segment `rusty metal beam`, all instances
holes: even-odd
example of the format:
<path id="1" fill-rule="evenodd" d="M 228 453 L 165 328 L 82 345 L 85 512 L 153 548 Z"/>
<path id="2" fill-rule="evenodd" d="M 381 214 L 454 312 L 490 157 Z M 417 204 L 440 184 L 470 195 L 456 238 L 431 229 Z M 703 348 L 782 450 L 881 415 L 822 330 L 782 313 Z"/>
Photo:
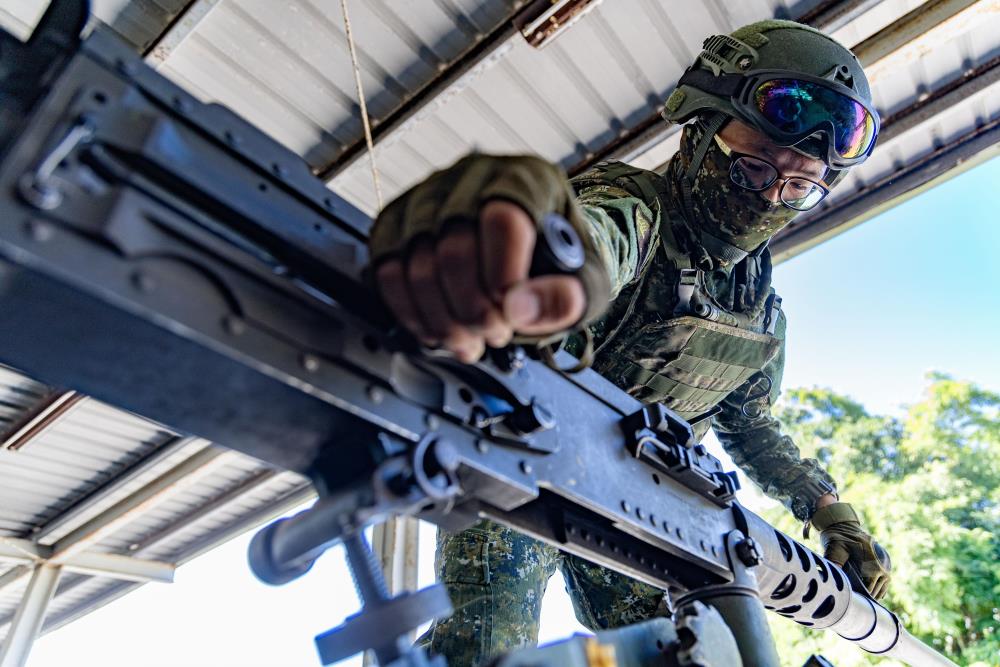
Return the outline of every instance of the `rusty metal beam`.
<path id="1" fill-rule="evenodd" d="M 931 0 L 919 6 L 893 22 L 875 34 L 854 46 L 852 50 L 863 66 L 867 68 L 921 38 L 926 38 L 928 34 L 974 5 L 981 4 L 981 0 Z"/>
<path id="2" fill-rule="evenodd" d="M 143 56 L 150 65 L 157 69 L 163 65 L 176 48 L 188 38 L 198 26 L 218 4 L 222 0 L 190 0 L 187 4 L 149 45 L 143 50 Z"/>
<path id="3" fill-rule="evenodd" d="M 915 102 L 883 119 L 879 137 L 879 141 L 884 144 L 941 113 L 954 107 L 962 101 L 985 90 L 1000 81 L 1000 55 L 968 71 L 938 87 Z"/>
<path id="4" fill-rule="evenodd" d="M 32 539 L 40 541 L 64 527 L 79 522 L 81 518 L 92 512 L 94 507 L 102 503 L 170 457 L 200 440 L 199 438 L 180 436 L 175 436 L 147 456 L 118 472 L 110 479 L 73 503 L 70 507 L 57 515 L 31 534 Z"/>
<path id="5" fill-rule="evenodd" d="M 13 423 L 4 433 L 0 434 L 0 450 L 17 451 L 21 450 L 50 427 L 82 400 L 86 397 L 73 391 L 61 390 L 55 390 L 44 397 L 24 415 Z"/>
<path id="6" fill-rule="evenodd" d="M 884 0 L 827 0 L 811 10 L 801 15 L 797 20 L 801 22 L 821 29 L 829 33 L 834 32 L 881 3 Z"/>
<path id="7" fill-rule="evenodd" d="M 550 33 L 535 26 L 536 19 L 549 14 L 561 17 L 561 27 L 567 26 L 602 0 L 533 0 L 514 4 L 515 9 L 489 32 L 440 69 L 439 73 L 406 98 L 394 109 L 384 116 L 371 119 L 373 144 L 377 144 L 435 102 L 448 98 L 448 91 L 461 89 L 468 79 L 503 56 L 512 45 L 512 40 L 525 38 L 541 45 L 551 40 L 557 30 Z M 317 176 L 328 181 L 344 169 L 367 148 L 366 140 L 362 137 L 344 147 L 329 163 L 314 170 Z M 528 33 L 522 38 L 522 28 Z"/>
<path id="8" fill-rule="evenodd" d="M 508 43 L 520 33 L 513 22 L 520 12 L 516 11 L 439 70 L 439 73 L 416 90 L 385 116 L 371 119 L 372 142 L 377 144 L 389 134 L 402 126 L 436 99 L 441 99 L 449 89 L 461 86 L 464 78 L 474 74 L 477 68 L 486 66 L 510 47 Z M 319 178 L 329 181 L 366 150 L 366 140 L 362 137 L 344 147 L 329 163 L 314 170 Z"/>

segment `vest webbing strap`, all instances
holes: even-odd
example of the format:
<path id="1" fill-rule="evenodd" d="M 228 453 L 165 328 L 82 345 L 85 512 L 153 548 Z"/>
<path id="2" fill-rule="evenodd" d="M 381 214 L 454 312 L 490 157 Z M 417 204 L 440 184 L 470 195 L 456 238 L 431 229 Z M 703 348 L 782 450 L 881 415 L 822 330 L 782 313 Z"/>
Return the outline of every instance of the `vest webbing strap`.
<path id="1" fill-rule="evenodd" d="M 625 378 L 633 383 L 645 386 L 662 395 L 668 395 L 673 399 L 695 402 L 710 407 L 715 405 L 727 396 L 733 389 L 723 390 L 724 391 L 696 388 L 630 363 L 628 368 L 625 372 Z"/>
<path id="2" fill-rule="evenodd" d="M 731 382 L 736 382 L 737 387 L 761 369 L 754 367 L 747 367 L 681 353 L 678 357 L 671 362 L 669 367 L 706 377 Z"/>

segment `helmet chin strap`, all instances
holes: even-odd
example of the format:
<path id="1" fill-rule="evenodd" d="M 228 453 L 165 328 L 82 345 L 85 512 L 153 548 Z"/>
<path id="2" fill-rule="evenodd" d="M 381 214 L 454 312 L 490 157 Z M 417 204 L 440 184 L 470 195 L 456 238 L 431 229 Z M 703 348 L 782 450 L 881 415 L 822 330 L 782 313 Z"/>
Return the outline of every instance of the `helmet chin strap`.
<path id="1" fill-rule="evenodd" d="M 703 126 L 703 135 L 696 148 L 690 164 L 683 176 L 681 186 L 683 200 L 682 205 L 685 219 L 701 245 L 710 256 L 728 265 L 736 264 L 744 259 L 750 253 L 707 232 L 704 224 L 700 224 L 693 205 L 693 186 L 695 178 L 713 141 L 715 136 L 729 118 L 726 114 L 719 112 L 713 114 Z M 695 122 L 701 123 L 700 119 Z"/>

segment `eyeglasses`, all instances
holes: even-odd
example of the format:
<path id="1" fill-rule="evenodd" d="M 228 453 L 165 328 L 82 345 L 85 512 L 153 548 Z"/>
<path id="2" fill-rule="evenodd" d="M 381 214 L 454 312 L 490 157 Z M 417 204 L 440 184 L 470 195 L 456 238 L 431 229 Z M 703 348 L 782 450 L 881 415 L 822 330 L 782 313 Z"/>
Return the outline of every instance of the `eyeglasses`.
<path id="1" fill-rule="evenodd" d="M 772 164 L 758 157 L 737 153 L 730 148 L 717 134 L 715 140 L 725 154 L 731 158 L 730 177 L 733 183 L 742 188 L 750 191 L 761 192 L 768 190 L 779 180 L 783 181 L 778 197 L 784 206 L 798 211 L 806 211 L 812 209 L 824 199 L 830 190 L 819 183 L 803 177 L 793 177 L 781 178 L 779 170 Z"/>

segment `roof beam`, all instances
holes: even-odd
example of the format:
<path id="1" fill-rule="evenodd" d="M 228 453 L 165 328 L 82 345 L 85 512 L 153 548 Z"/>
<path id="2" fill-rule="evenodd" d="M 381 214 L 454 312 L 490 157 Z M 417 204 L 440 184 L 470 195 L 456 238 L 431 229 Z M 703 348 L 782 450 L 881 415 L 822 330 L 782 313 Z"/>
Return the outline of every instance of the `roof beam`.
<path id="1" fill-rule="evenodd" d="M 175 495 L 180 491 L 191 486 L 204 476 L 216 470 L 225 460 L 228 451 L 212 444 L 193 455 L 92 519 L 86 522 L 55 542 L 50 562 L 62 563 L 133 520 L 143 512 Z"/>
<path id="2" fill-rule="evenodd" d="M 194 454 L 133 493 L 75 529 L 54 543 L 45 558 L 48 563 L 55 565 L 64 564 L 122 526 L 134 520 L 137 516 L 195 483 L 205 475 L 215 470 L 224 462 L 229 451 L 217 446 L 211 445 Z M 11 586 L 22 577 L 18 577 L 5 582 L 3 587 Z"/>
<path id="3" fill-rule="evenodd" d="M 515 11 L 486 35 L 477 36 L 477 40 L 460 54 L 441 68 L 437 74 L 405 99 L 394 109 L 383 117 L 371 119 L 371 134 L 373 143 L 378 144 L 390 133 L 402 127 L 420 112 L 425 112 L 431 103 L 439 103 L 448 96 L 449 91 L 461 89 L 471 77 L 497 60 L 510 48 L 510 41 L 519 34 L 514 22 L 521 11 Z M 344 147 L 328 164 L 315 169 L 316 175 L 327 182 L 344 169 L 367 148 L 366 140 L 362 137 Z"/>
<path id="4" fill-rule="evenodd" d="M 87 552 L 78 554 L 66 560 L 62 564 L 64 571 L 95 576 L 101 576 L 138 582 L 153 581 L 164 583 L 172 583 L 175 569 L 174 564 L 158 561 L 141 559 L 113 554 Z M 53 548 L 27 539 L 0 537 L 0 561 L 36 565 L 50 561 Z"/>
<path id="5" fill-rule="evenodd" d="M 85 552 L 72 557 L 62 565 L 63 570 L 86 575 L 104 577 L 135 582 L 174 583 L 175 565 L 167 562 L 143 559 L 120 555 L 91 552 Z"/>
<path id="6" fill-rule="evenodd" d="M 217 7 L 221 0 L 191 0 L 188 4 L 164 30 L 162 34 L 150 44 L 143 54 L 147 63 L 155 69 L 159 69 L 171 55 L 195 30 L 200 23 Z"/>
<path id="7" fill-rule="evenodd" d="M 439 68 L 439 73 L 407 97 L 394 109 L 383 117 L 371 119 L 372 143 L 378 144 L 395 131 L 402 128 L 419 114 L 426 114 L 430 108 L 448 98 L 450 94 L 465 87 L 470 80 L 499 60 L 512 46 L 512 41 L 524 37 L 540 45 L 554 36 L 538 28 L 536 20 L 547 15 L 563 28 L 598 4 L 603 0 L 532 0 L 514 4 L 516 9 L 486 35 L 476 35 L 476 41 L 451 61 Z M 361 137 L 347 145 L 326 165 L 315 169 L 316 176 L 328 181 L 342 171 L 367 149 L 365 137 Z"/>
<path id="8" fill-rule="evenodd" d="M 870 81 L 874 82 L 887 71 L 904 62 L 911 62 L 922 53 L 930 51 L 934 45 L 967 29 L 968 22 L 979 14 L 998 10 L 997 4 L 992 0 L 932 0 L 922 4 L 855 46 L 851 49 L 865 69 Z"/>
<path id="9" fill-rule="evenodd" d="M 82 400 L 87 397 L 74 391 L 54 390 L 44 397 L 4 433 L 0 435 L 0 449 L 12 451 L 18 451 L 22 449 L 65 415 Z"/>
<path id="10" fill-rule="evenodd" d="M 48 522 L 32 535 L 34 541 L 40 541 L 67 526 L 80 522 L 84 517 L 93 512 L 93 508 L 119 492 L 138 478 L 148 473 L 153 468 L 159 465 L 166 459 L 198 441 L 207 442 L 199 438 L 177 436 L 162 445 L 150 454 L 117 473 L 103 485 L 97 488 Z"/>
<path id="11" fill-rule="evenodd" d="M 177 561 L 177 565 L 187 562 L 246 532 L 290 511 L 315 497 L 315 491 L 310 483 L 306 482 L 303 485 L 290 491 L 272 504 L 258 509 L 230 524 L 221 530 L 208 535 L 189 546 Z M 75 620 L 95 607 L 103 605 L 135 589 L 141 583 L 124 582 L 94 599 L 88 600 L 86 604 L 60 612 L 56 617 L 50 617 L 43 630 L 49 632 Z M 171 524 L 168 528 L 137 545 L 136 553 L 153 548 L 171 537 L 179 531 L 191 525 L 187 519 L 188 515 Z M 60 592 L 67 592 L 88 580 L 78 579 L 65 585 Z M 12 618 L 0 618 L 0 628 L 4 627 Z M 223 505 L 212 501 L 213 511 L 221 509 Z"/>
<path id="12" fill-rule="evenodd" d="M 884 0 L 827 0 L 808 12 L 800 16 L 797 21 L 819 28 L 828 33 L 833 33 L 881 3 Z"/>

